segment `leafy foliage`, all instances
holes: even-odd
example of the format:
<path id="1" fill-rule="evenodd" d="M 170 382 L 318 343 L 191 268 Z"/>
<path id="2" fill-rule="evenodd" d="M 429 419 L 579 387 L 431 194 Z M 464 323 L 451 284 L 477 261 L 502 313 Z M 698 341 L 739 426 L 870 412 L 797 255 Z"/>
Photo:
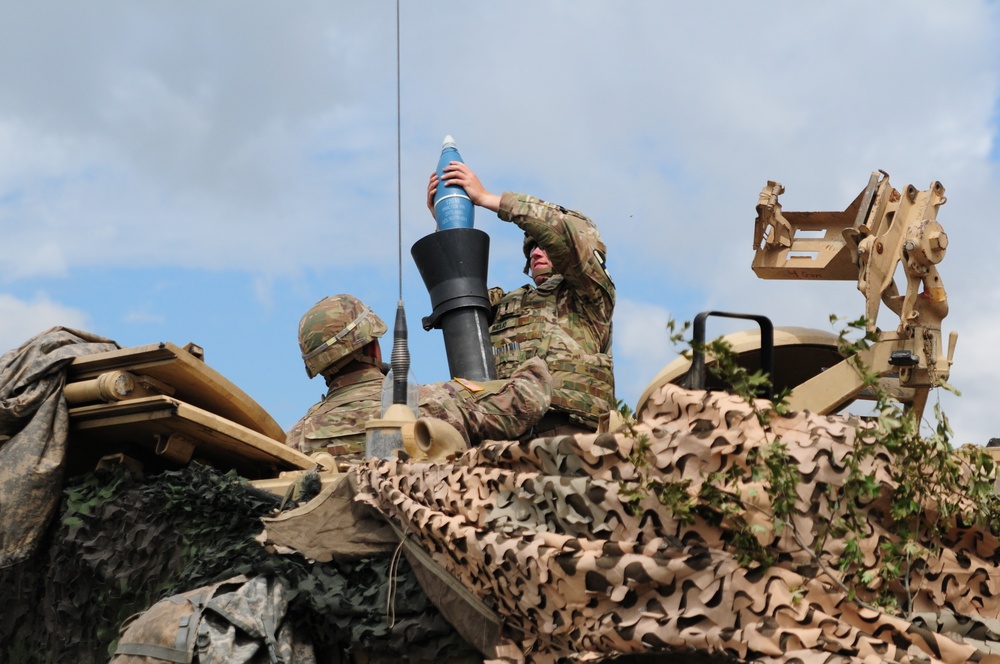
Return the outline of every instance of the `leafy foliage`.
<path id="1" fill-rule="evenodd" d="M 862 319 L 849 322 L 838 335 L 841 354 L 855 365 L 874 404 L 872 417 L 856 418 L 852 449 L 839 461 L 847 471 L 842 485 L 821 487 L 832 518 L 814 526 L 819 529 L 809 552 L 816 564 L 853 599 L 895 613 L 909 614 L 913 606 L 910 580 L 924 571 L 927 561 L 961 536 L 962 528 L 979 527 L 996 531 L 1000 525 L 1000 500 L 994 490 L 998 470 L 992 458 L 981 449 L 968 446 L 955 450 L 950 443 L 951 430 L 939 404 L 933 406 L 934 423 L 924 423 L 882 387 L 879 374 L 863 364 L 857 355 L 877 339 Z M 678 482 L 651 479 L 648 442 L 632 426 L 629 430 L 637 440 L 632 457 L 641 478 L 637 486 L 627 489 L 633 508 L 647 496 L 655 496 L 680 523 L 690 523 L 696 517 L 727 530 L 729 548 L 744 567 L 766 567 L 776 562 L 776 554 L 757 536 L 762 526 L 749 523 L 747 515 L 764 510 L 776 533 L 787 532 L 806 549 L 792 519 L 804 479 L 772 425 L 773 418 L 787 414 L 787 393 L 776 395 L 771 402 L 757 398 L 770 379 L 760 371 L 751 373 L 741 366 L 726 339 L 721 338 L 699 345 L 688 341 L 692 351 L 705 353 L 708 370 L 749 405 L 766 438 L 746 454 L 746 464 L 706 475 L 696 495 L 691 494 L 690 481 Z M 869 532 L 867 508 L 879 499 L 888 504 L 892 537 L 880 543 L 873 559 L 866 560 L 862 545 Z M 831 539 L 841 540 L 841 552 L 832 570 L 821 554 Z M 763 487 L 767 500 L 749 502 L 739 487 L 750 484 Z M 681 343 L 689 324 L 678 327 L 672 320 L 667 327 L 673 344 Z"/>
<path id="2" fill-rule="evenodd" d="M 838 336 L 841 354 L 848 358 L 859 372 L 867 389 L 873 394 L 873 415 L 864 419 L 858 427 L 853 448 L 845 460 L 851 470 L 842 492 L 833 498 L 843 517 L 831 526 L 828 535 L 845 537 L 849 544 L 855 544 L 863 529 L 862 508 L 889 488 L 890 520 L 896 537 L 881 546 L 875 567 L 865 565 L 854 545 L 840 562 L 844 583 L 855 593 L 863 588 L 876 606 L 908 615 L 912 609 L 910 579 L 924 567 L 928 558 L 939 556 L 943 547 L 954 541 L 958 531 L 971 525 L 997 532 L 1000 501 L 994 490 L 998 470 L 992 458 L 980 448 L 965 446 L 956 450 L 951 444 L 952 431 L 939 402 L 933 405 L 933 423 L 919 422 L 913 410 L 905 408 L 881 385 L 879 374 L 860 360 L 859 352 L 869 349 L 877 337 L 867 329 L 865 318 L 849 321 Z M 871 470 L 876 463 L 888 473 L 889 482 L 879 482 Z M 954 391 L 950 385 L 942 382 L 937 386 Z M 831 315 L 831 324 L 839 321 Z M 852 331 L 858 336 L 851 340 Z"/>

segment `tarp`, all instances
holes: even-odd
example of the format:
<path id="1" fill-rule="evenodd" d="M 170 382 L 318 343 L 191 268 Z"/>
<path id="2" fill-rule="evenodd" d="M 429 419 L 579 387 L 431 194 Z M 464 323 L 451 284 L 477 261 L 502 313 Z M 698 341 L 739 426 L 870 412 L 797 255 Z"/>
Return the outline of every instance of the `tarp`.
<path id="1" fill-rule="evenodd" d="M 836 514 L 827 488 L 841 485 L 849 475 L 843 460 L 855 443 L 856 425 L 846 416 L 791 415 L 774 424 L 803 478 L 790 517 L 795 529 L 774 527 L 765 489 L 746 472 L 730 488 L 746 506 L 742 516 L 775 561 L 770 566 L 745 563 L 734 545 L 732 522 L 695 512 L 687 523 L 661 504 L 645 483 L 652 480 L 663 486 L 690 481 L 685 490 L 696 496 L 709 475 L 747 467 L 747 459 L 775 439 L 758 424 L 748 403 L 724 393 L 685 390 L 669 384 L 654 395 L 634 434 L 577 435 L 520 442 L 488 442 L 447 464 L 374 459 L 359 469 L 358 498 L 382 511 L 413 543 L 502 620 L 502 630 L 484 654 L 499 659 L 549 663 L 564 658 L 583 660 L 622 653 L 695 652 L 763 662 L 1000 662 L 997 634 L 1000 623 L 1000 546 L 990 531 L 969 526 L 956 529 L 938 555 L 925 559 L 910 578 L 896 580 L 900 592 L 906 592 L 915 613 L 907 619 L 856 600 L 837 577 L 837 562 L 844 549 L 844 540 L 820 538 L 820 525 Z M 864 506 L 866 529 L 858 543 L 867 558 L 880 555 L 881 545 L 894 537 L 886 498 L 892 483 L 882 459 L 872 458 L 867 469 L 884 488 L 881 497 Z M 637 445 L 648 445 L 645 467 L 635 464 Z"/>
<path id="2" fill-rule="evenodd" d="M 96 335 L 63 327 L 54 327 L 32 338 L 17 349 L 6 352 L 0 359 L 0 568 L 8 567 L 30 557 L 55 510 L 62 487 L 69 418 L 67 405 L 62 392 L 66 378 L 65 370 L 74 357 L 118 349 L 116 342 Z"/>
<path id="3" fill-rule="evenodd" d="M 282 512 L 276 516 L 261 519 L 266 529 L 261 539 L 266 544 L 293 550 L 312 560 L 327 562 L 333 560 L 348 562 L 371 556 L 390 555 L 399 546 L 399 539 L 388 522 L 368 506 L 354 501 L 353 474 L 339 474 L 313 499 L 298 507 Z"/>

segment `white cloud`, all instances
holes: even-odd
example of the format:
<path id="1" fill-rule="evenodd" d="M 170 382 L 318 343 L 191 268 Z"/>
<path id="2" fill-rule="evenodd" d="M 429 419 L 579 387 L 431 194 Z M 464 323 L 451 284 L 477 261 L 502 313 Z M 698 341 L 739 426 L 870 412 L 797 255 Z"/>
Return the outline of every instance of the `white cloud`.
<path id="1" fill-rule="evenodd" d="M 0 349 L 6 350 L 16 348 L 36 335 L 54 326 L 61 326 L 85 331 L 88 323 L 88 315 L 82 311 L 53 301 L 43 294 L 38 295 L 32 300 L 28 301 L 6 294 L 0 293 Z"/>
<path id="2" fill-rule="evenodd" d="M 672 316 L 668 309 L 662 306 L 619 297 L 616 306 L 614 318 L 614 351 L 616 386 L 616 396 L 632 408 L 636 407 L 638 398 L 649 383 L 664 366 L 675 358 L 680 350 L 671 346 L 667 325 Z"/>
<path id="3" fill-rule="evenodd" d="M 266 277 L 257 277 L 253 279 L 253 291 L 255 295 L 255 300 L 266 310 L 272 309 L 274 305 L 274 286 L 273 279 Z"/>

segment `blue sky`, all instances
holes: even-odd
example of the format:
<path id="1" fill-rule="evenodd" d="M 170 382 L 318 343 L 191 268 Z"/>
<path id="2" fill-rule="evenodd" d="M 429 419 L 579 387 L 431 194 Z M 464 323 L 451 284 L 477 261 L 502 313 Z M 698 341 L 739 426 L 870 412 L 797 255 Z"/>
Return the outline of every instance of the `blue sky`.
<path id="1" fill-rule="evenodd" d="M 950 199 L 937 216 L 952 240 L 940 270 L 952 307 L 943 327 L 960 332 L 952 378 L 964 396 L 943 398 L 959 442 L 982 442 L 1000 434 L 993 401 L 1000 358 L 993 339 L 1000 317 L 996 272 L 997 100 L 1000 88 L 1000 16 L 996 2 L 707 2 L 514 0 L 503 3 L 400 2 L 400 130 L 397 152 L 396 2 L 133 3 L 101 1 L 92 3 L 42 2 L 9 6 L 0 25 L 0 308 L 0 347 L 12 348 L 55 323 L 85 329 L 129 345 L 193 341 L 205 347 L 207 361 L 255 398 L 287 429 L 325 389 L 305 376 L 294 335 L 300 314 L 325 295 L 347 291 L 364 299 L 391 325 L 399 295 L 399 237 L 414 373 L 421 382 L 448 379 L 441 333 L 419 328 L 430 306 L 408 248 L 434 228 L 423 197 L 444 136 L 449 133 L 490 191 L 523 191 L 584 212 L 597 222 L 609 248 L 609 266 L 618 287 L 614 350 L 619 397 L 632 405 L 650 379 L 675 355 L 663 329 L 669 317 L 686 321 L 705 308 L 767 313 L 776 324 L 828 328 L 829 313 L 852 319 L 864 311 L 854 283 L 761 282 L 750 270 L 756 197 L 768 179 L 783 182 L 785 210 L 842 210 L 864 186 L 872 170 L 885 169 L 896 188 L 941 180 Z M 518 230 L 480 209 L 476 224 L 491 235 L 490 284 L 512 288 L 524 283 Z"/>

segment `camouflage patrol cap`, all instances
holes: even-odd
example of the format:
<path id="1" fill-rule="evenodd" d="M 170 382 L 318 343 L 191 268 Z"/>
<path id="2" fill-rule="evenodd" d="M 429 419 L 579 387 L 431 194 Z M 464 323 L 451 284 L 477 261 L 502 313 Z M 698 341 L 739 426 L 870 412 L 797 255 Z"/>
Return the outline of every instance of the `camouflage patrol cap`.
<path id="1" fill-rule="evenodd" d="M 370 342 L 382 336 L 387 330 L 385 323 L 366 305 L 351 295 L 342 294 L 325 297 L 306 312 L 299 323 L 299 343 L 307 374 L 311 378 L 338 362 L 354 354 Z"/>

